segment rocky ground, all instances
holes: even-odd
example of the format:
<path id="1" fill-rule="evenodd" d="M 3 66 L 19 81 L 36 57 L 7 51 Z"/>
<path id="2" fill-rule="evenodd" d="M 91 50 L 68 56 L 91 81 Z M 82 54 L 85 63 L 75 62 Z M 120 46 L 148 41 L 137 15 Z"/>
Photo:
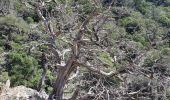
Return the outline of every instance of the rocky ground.
<path id="1" fill-rule="evenodd" d="M 10 86 L 10 81 L 8 80 L 5 85 L 1 87 L 0 94 L 0 100 L 47 100 L 48 96 L 44 91 L 39 92 L 33 89 L 25 87 L 26 86 L 17 86 L 12 88 L 8 87 Z"/>

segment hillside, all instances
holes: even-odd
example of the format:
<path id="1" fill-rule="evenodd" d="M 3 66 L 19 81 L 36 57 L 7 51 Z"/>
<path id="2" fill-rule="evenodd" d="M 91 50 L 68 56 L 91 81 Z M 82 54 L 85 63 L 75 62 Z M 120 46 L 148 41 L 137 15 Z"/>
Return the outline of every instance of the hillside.
<path id="1" fill-rule="evenodd" d="M 0 0 L 0 87 L 0 91 L 9 78 L 11 87 L 12 88 L 19 87 L 22 85 L 40 92 L 45 91 L 49 96 L 49 100 L 100 100 L 170 100 L 170 0 Z"/>

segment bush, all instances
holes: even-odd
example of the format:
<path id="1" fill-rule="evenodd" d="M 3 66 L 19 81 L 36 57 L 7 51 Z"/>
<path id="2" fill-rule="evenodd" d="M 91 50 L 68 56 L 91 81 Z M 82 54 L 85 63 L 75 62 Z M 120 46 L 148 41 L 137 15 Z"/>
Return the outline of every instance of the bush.
<path id="1" fill-rule="evenodd" d="M 27 23 L 21 18 L 15 17 L 17 16 L 9 15 L 8 16 L 2 17 L 0 17 L 0 23 L 1 25 L 5 25 L 9 27 L 10 26 L 11 27 L 15 27 L 19 29 L 19 30 L 24 32 L 28 32 L 29 27 Z"/>
<path id="2" fill-rule="evenodd" d="M 127 33 L 134 34 L 135 31 L 139 31 L 140 29 L 140 25 L 136 19 L 132 17 L 125 17 L 127 18 L 123 18 L 120 20 L 120 24 L 125 27 Z"/>
<path id="3" fill-rule="evenodd" d="M 170 48 L 165 48 L 160 52 L 164 55 L 170 55 Z"/>
<path id="4" fill-rule="evenodd" d="M 169 27 L 170 27 L 170 16 L 164 15 L 160 15 L 159 22 L 163 24 L 164 26 Z"/>
<path id="5" fill-rule="evenodd" d="M 20 44 L 13 42 L 11 42 L 11 45 L 14 50 L 19 50 L 23 49 L 23 46 Z"/>
<path id="6" fill-rule="evenodd" d="M 28 22 L 29 24 L 34 22 L 33 18 L 29 17 L 27 17 L 26 20 L 27 24 Z"/>
<path id="7" fill-rule="evenodd" d="M 151 7 L 152 7 L 150 3 L 145 1 L 146 0 L 135 0 L 139 2 L 135 4 L 138 6 L 136 6 L 137 10 L 138 10 L 143 14 L 145 14 L 151 11 Z"/>
<path id="8" fill-rule="evenodd" d="M 78 3 L 83 7 L 80 9 L 79 10 L 86 15 L 87 14 L 91 13 L 92 12 L 94 8 L 90 1 L 88 0 L 78 0 Z"/>
<path id="9" fill-rule="evenodd" d="M 0 71 L 0 86 L 2 82 L 3 83 L 4 83 L 9 79 L 8 72 L 2 71 Z"/>
<path id="10" fill-rule="evenodd" d="M 134 0 L 117 0 L 117 6 L 127 6 L 132 7 L 134 4 Z"/>
<path id="11" fill-rule="evenodd" d="M 136 42 L 140 42 L 143 46 L 147 46 L 149 43 L 145 38 L 144 36 L 139 35 L 135 35 L 133 38 L 134 41 Z"/>
<path id="12" fill-rule="evenodd" d="M 98 52 L 98 59 L 104 63 L 111 66 L 114 66 L 112 60 L 112 58 L 109 53 L 103 52 Z"/>
<path id="13" fill-rule="evenodd" d="M 20 43 L 25 40 L 26 37 L 23 35 L 19 34 L 15 34 L 13 37 L 13 41 L 17 43 Z"/>
<path id="14" fill-rule="evenodd" d="M 4 46 L 5 42 L 5 40 L 4 39 L 0 39 L 0 47 Z"/>
<path id="15" fill-rule="evenodd" d="M 128 17 L 120 19 L 120 23 L 122 26 L 126 26 L 126 25 L 131 23 L 135 23 L 135 19 L 131 17 Z"/>
<path id="16" fill-rule="evenodd" d="M 29 57 L 26 53 L 20 52 L 11 52 L 10 54 L 9 52 L 8 59 L 9 67 L 8 65 L 7 69 L 9 73 L 10 78 L 11 76 L 11 80 L 12 86 L 23 85 L 34 88 L 36 88 L 37 85 L 40 77 L 40 70 L 38 70 L 39 64 L 38 66 L 38 61 L 34 58 L 30 56 Z"/>
<path id="17" fill-rule="evenodd" d="M 157 50 L 152 50 L 154 51 L 150 51 L 148 54 L 146 59 L 145 60 L 143 67 L 152 67 L 156 60 L 160 58 L 161 56 L 160 52 Z"/>

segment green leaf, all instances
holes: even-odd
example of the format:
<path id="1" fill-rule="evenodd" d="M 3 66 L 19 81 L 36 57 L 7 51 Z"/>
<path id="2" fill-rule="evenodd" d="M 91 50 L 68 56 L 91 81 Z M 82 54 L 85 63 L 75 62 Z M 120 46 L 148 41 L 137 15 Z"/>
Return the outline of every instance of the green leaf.
<path id="1" fill-rule="evenodd" d="M 98 59 L 102 61 L 104 63 L 110 66 L 113 66 L 112 58 L 109 53 L 105 52 L 99 52 L 98 57 Z"/>

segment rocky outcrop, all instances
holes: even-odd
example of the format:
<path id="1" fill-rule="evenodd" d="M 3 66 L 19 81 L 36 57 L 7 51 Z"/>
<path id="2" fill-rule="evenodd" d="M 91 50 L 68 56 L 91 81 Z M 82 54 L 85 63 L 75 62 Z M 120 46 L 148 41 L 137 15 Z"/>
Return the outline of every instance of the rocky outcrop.
<path id="1" fill-rule="evenodd" d="M 10 85 L 9 81 L 7 81 L 5 87 L 4 85 L 0 91 L 0 100 L 47 100 L 48 96 L 45 92 L 41 91 L 43 92 L 39 92 L 30 88 L 28 88 L 24 86 L 18 86 L 13 88 L 9 88 L 9 83 Z"/>

